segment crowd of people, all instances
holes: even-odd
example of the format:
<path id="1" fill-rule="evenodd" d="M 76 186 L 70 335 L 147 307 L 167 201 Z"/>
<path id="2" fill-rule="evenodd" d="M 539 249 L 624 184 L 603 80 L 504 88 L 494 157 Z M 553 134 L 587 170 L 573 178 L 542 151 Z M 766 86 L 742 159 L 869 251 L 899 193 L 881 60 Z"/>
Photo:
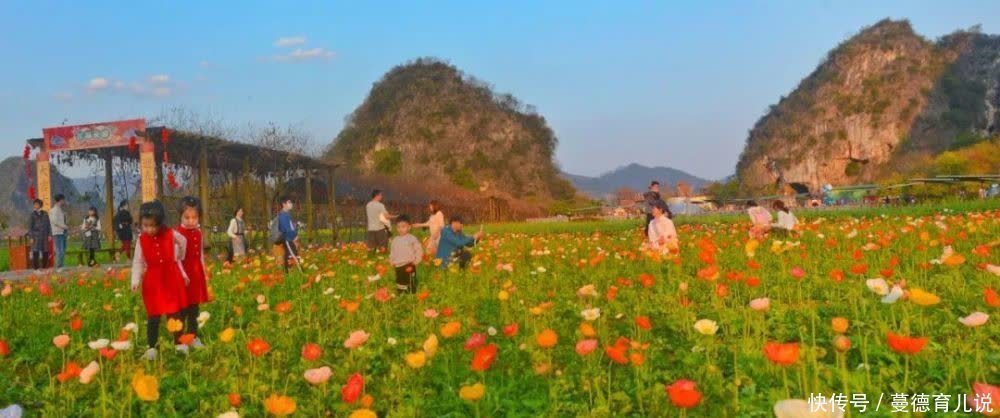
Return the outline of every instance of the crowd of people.
<path id="1" fill-rule="evenodd" d="M 49 267 L 50 255 L 53 268 L 60 269 L 64 266 L 67 249 L 67 239 L 71 229 L 64 209 L 65 201 L 65 195 L 59 194 L 54 197 L 52 209 L 47 213 L 43 208 L 43 201 L 37 198 L 32 202 L 33 210 L 30 215 L 28 229 L 26 235 L 29 241 L 29 262 L 31 269 L 40 270 Z M 102 224 L 96 207 L 91 206 L 79 227 L 82 238 L 82 249 L 88 254 L 87 263 L 90 267 L 97 265 L 96 252 L 101 249 L 101 234 Z M 118 231 L 118 215 L 115 221 L 116 232 L 123 243 L 127 242 L 122 238 L 124 232 Z M 128 227 L 128 238 L 131 239 L 131 223 Z"/>

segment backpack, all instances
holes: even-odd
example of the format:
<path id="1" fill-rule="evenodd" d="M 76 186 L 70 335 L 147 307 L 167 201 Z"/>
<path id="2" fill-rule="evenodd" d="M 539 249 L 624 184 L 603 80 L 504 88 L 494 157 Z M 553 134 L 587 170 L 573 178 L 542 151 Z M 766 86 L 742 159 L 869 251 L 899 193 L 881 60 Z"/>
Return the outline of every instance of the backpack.
<path id="1" fill-rule="evenodd" d="M 276 217 L 272 219 L 269 225 L 269 241 L 273 244 L 279 244 L 284 241 L 284 237 L 280 229 L 279 224 L 279 219 L 276 215 Z"/>

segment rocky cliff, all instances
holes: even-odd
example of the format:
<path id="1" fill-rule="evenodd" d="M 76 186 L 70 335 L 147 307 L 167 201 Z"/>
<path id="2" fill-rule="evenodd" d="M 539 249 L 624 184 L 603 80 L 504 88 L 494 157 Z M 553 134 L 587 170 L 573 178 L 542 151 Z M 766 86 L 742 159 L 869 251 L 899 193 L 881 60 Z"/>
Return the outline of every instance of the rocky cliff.
<path id="1" fill-rule="evenodd" d="M 837 185 L 873 182 L 902 170 L 914 169 L 928 157 L 947 149 L 975 143 L 996 130 L 1000 97 L 997 93 L 999 37 L 980 34 L 975 30 L 957 32 L 933 43 L 916 34 L 907 21 L 884 20 L 863 30 L 831 51 L 825 60 L 786 97 L 782 97 L 752 128 L 737 166 L 737 175 L 742 187 L 754 191 L 774 190 L 782 184 L 797 183 L 815 190 L 827 183 Z"/>

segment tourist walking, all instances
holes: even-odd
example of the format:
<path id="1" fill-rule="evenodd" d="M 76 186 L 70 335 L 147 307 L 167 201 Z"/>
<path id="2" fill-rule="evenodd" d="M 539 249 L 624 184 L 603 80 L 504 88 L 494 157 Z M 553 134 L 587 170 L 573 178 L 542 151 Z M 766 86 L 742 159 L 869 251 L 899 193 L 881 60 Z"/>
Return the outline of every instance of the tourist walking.
<path id="1" fill-rule="evenodd" d="M 645 210 L 645 221 L 643 225 L 643 229 L 647 234 L 648 238 L 648 227 L 653 218 L 653 208 L 657 201 L 661 201 L 660 188 L 660 183 L 654 180 L 650 184 L 647 191 L 643 195 Z"/>
<path id="2" fill-rule="evenodd" d="M 230 237 L 231 249 L 228 260 L 231 264 L 236 258 L 242 259 L 246 253 L 246 245 L 245 236 L 246 228 L 244 218 L 244 211 L 242 207 L 237 207 L 227 229 L 227 235 Z"/>
<path id="3" fill-rule="evenodd" d="M 122 246 L 120 252 L 125 254 L 127 258 L 132 259 L 132 254 L 133 228 L 134 220 L 128 208 L 128 201 L 122 200 L 119 205 L 118 210 L 113 219 L 114 231 Z"/>
<path id="4" fill-rule="evenodd" d="M 440 240 L 442 230 L 445 226 L 445 218 L 439 201 L 435 200 L 431 200 L 428 206 L 428 210 L 431 215 L 426 222 L 414 224 L 413 227 L 420 228 L 427 228 L 429 233 L 428 237 L 425 244 L 427 254 L 435 254 Z"/>
<path id="5" fill-rule="evenodd" d="M 67 237 L 68 225 L 64 211 L 65 197 L 63 194 L 57 194 L 54 198 L 54 202 L 49 214 L 55 257 L 55 268 L 59 269 L 63 267 L 65 254 L 67 246 Z"/>
<path id="6" fill-rule="evenodd" d="M 284 197 L 281 201 L 281 209 L 276 218 L 278 230 L 280 234 L 280 242 L 283 246 L 284 253 L 283 258 L 283 263 L 284 271 L 287 275 L 289 268 L 289 259 L 293 258 L 301 270 L 301 259 L 298 255 L 298 246 L 299 240 L 295 223 L 291 215 L 294 204 L 290 197 Z"/>
<path id="7" fill-rule="evenodd" d="M 43 210 L 43 202 L 40 198 L 33 201 L 33 210 L 30 216 L 29 223 L 28 236 L 30 243 L 30 252 L 29 256 L 31 260 L 33 269 L 40 270 L 47 267 L 48 259 L 48 242 L 51 235 L 51 225 L 48 213 Z"/>
<path id="8" fill-rule="evenodd" d="M 366 205 L 367 230 L 366 235 L 366 244 L 369 250 L 373 252 L 381 250 L 386 252 L 388 243 L 390 221 L 395 217 L 389 214 L 382 202 L 383 194 L 381 190 L 375 188 L 371 195 L 371 199 Z"/>
<path id="9" fill-rule="evenodd" d="M 88 212 L 81 225 L 81 229 L 83 236 L 83 249 L 88 252 L 88 266 L 93 266 L 97 265 L 95 255 L 97 250 L 101 249 L 101 223 L 96 208 L 92 206 L 88 210 Z"/>

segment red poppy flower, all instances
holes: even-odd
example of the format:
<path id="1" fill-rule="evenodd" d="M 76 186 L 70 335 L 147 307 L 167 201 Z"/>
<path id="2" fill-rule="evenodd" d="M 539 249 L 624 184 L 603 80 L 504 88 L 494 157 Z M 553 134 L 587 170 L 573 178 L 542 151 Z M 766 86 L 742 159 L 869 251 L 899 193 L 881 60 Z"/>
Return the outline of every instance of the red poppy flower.
<path id="1" fill-rule="evenodd" d="M 845 277 L 845 273 L 841 270 L 837 269 L 833 270 L 829 273 L 829 275 L 830 279 L 835 282 L 839 282 L 843 281 Z"/>
<path id="2" fill-rule="evenodd" d="M 648 317 L 640 315 L 635 318 L 635 322 L 638 327 L 643 330 L 650 330 L 652 326 L 650 321 Z"/>
<path id="3" fill-rule="evenodd" d="M 489 344 L 479 348 L 475 352 L 470 366 L 473 371 L 485 371 L 489 369 L 496 358 L 497 354 L 497 346 L 494 344 Z"/>
<path id="4" fill-rule="evenodd" d="M 606 299 L 609 301 L 613 301 L 616 297 L 618 292 L 618 288 L 615 286 L 610 286 L 607 292 L 606 293 Z"/>
<path id="5" fill-rule="evenodd" d="M 728 286 L 720 283 L 716 285 L 715 294 L 720 298 L 725 298 L 729 293 Z"/>
<path id="6" fill-rule="evenodd" d="M 513 337 L 517 335 L 518 333 L 519 327 L 517 323 L 513 323 L 509 325 L 508 325 L 503 328 L 503 332 L 505 336 L 509 337 Z"/>
<path id="7" fill-rule="evenodd" d="M 301 353 L 301 357 L 309 361 L 315 361 L 319 359 L 322 355 L 322 351 L 321 347 L 317 344 L 313 343 L 306 343 L 302 348 Z"/>
<path id="8" fill-rule="evenodd" d="M 767 342 L 764 347 L 764 354 L 772 363 L 781 366 L 788 366 L 793 364 L 798 360 L 800 348 L 798 342 L 785 343 L 771 342 Z"/>
<path id="9" fill-rule="evenodd" d="M 649 288 L 653 287 L 655 284 L 655 278 L 651 275 L 647 273 L 644 273 L 639 276 L 639 280 L 644 287 Z"/>
<path id="10" fill-rule="evenodd" d="M 624 337 L 619 337 L 613 346 L 605 346 L 605 353 L 615 362 L 619 364 L 628 364 L 629 360 L 627 356 L 627 351 L 630 343 L 628 339 Z"/>
<path id="11" fill-rule="evenodd" d="M 99 350 L 100 355 L 106 359 L 107 360 L 112 360 L 116 357 L 117 353 L 117 351 L 116 350 L 111 348 L 106 347 Z"/>
<path id="12" fill-rule="evenodd" d="M 719 269 L 718 265 L 713 264 L 708 266 L 697 271 L 697 277 L 702 279 L 709 280 L 714 280 L 718 277 L 719 273 Z"/>
<path id="13" fill-rule="evenodd" d="M 0 339 L 0 357 L 5 357 L 9 355 L 10 351 L 9 345 L 8 344 L 6 340 Z"/>
<path id="14" fill-rule="evenodd" d="M 467 351 L 472 351 L 476 349 L 485 344 L 486 340 L 486 336 L 481 333 L 474 333 L 468 338 L 463 347 Z"/>
<path id="15" fill-rule="evenodd" d="M 755 287 L 759 286 L 760 282 L 760 279 L 756 276 L 749 276 L 745 281 L 746 285 L 750 287 Z"/>
<path id="16" fill-rule="evenodd" d="M 179 344 L 188 345 L 193 342 L 196 336 L 192 333 L 182 334 L 178 339 Z"/>
<path id="17" fill-rule="evenodd" d="M 247 343 L 247 348 L 254 357 L 259 357 L 265 354 L 269 351 L 270 347 L 268 343 L 264 340 L 260 338 L 254 338 Z"/>
<path id="18" fill-rule="evenodd" d="M 342 395 L 342 400 L 346 403 L 352 403 L 356 402 L 363 392 L 364 386 L 364 379 L 362 375 L 358 373 L 353 373 L 348 379 L 347 383 L 343 386 L 341 391 Z"/>
<path id="19" fill-rule="evenodd" d="M 995 291 L 991 288 L 985 288 L 983 292 L 984 294 L 984 300 L 987 305 L 993 307 L 1000 307 L 1000 295 Z"/>
<path id="20" fill-rule="evenodd" d="M 292 303 L 289 301 L 284 301 L 277 303 L 274 308 L 274 311 L 280 314 L 289 313 L 292 309 Z"/>
<path id="21" fill-rule="evenodd" d="M 860 263 L 862 264 L 855 264 L 850 267 L 850 272 L 857 275 L 862 275 L 867 273 L 868 271 L 868 265 L 864 263 Z"/>
<path id="22" fill-rule="evenodd" d="M 750 259 L 752 260 L 748 260 L 746 264 L 748 268 L 752 270 L 756 270 L 760 268 L 761 266 L 756 260 Z"/>
<path id="23" fill-rule="evenodd" d="M 912 355 L 918 353 L 922 350 L 929 340 L 929 337 L 914 337 L 898 335 L 892 332 L 887 332 L 887 341 L 890 348 L 894 351 L 901 354 L 907 354 Z"/>
<path id="24" fill-rule="evenodd" d="M 77 378 L 81 374 L 82 370 L 76 362 L 70 361 L 65 366 L 62 372 L 57 375 L 57 379 L 61 384 L 71 379 Z"/>
<path id="25" fill-rule="evenodd" d="M 702 395 L 697 389 L 696 383 L 692 381 L 684 379 L 680 379 L 665 387 L 666 392 L 672 404 L 679 408 L 688 409 L 698 405 L 702 399 Z"/>
<path id="26" fill-rule="evenodd" d="M 240 394 L 234 392 L 230 392 L 227 397 L 229 403 L 232 407 L 236 407 L 238 408 L 241 404 L 241 398 Z"/>
<path id="27" fill-rule="evenodd" d="M 74 331 L 79 331 L 82 329 L 83 323 L 82 319 L 78 317 L 74 317 L 70 319 L 69 325 L 71 330 Z"/>
<path id="28" fill-rule="evenodd" d="M 790 274 L 796 279 L 802 279 L 806 274 L 805 270 L 800 267 L 794 267 L 790 270 Z"/>
<path id="29" fill-rule="evenodd" d="M 452 308 L 448 307 L 444 307 L 441 311 L 441 314 L 445 317 L 450 317 L 452 316 L 454 312 Z"/>

